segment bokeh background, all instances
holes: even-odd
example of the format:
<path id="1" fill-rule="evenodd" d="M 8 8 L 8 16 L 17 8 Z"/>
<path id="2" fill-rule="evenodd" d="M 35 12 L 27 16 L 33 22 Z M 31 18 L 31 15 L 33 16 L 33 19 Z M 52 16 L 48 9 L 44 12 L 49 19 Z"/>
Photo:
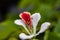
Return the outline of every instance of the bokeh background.
<path id="1" fill-rule="evenodd" d="M 38 24 L 37 29 L 38 32 L 39 30 L 39 29 L 42 23 L 46 22 L 50 22 L 51 24 L 48 30 L 47 30 L 43 33 L 41 33 L 38 37 L 37 35 L 36 39 L 41 40 L 60 40 L 60 0 L 0 0 L 0 40 L 20 40 L 18 35 L 22 32 L 25 32 L 27 34 L 23 27 L 21 26 L 16 25 L 14 22 L 14 20 L 19 19 L 20 19 L 19 16 L 20 13 L 24 11 L 27 11 L 31 13 L 32 14 L 38 12 L 40 13 L 42 17 Z"/>

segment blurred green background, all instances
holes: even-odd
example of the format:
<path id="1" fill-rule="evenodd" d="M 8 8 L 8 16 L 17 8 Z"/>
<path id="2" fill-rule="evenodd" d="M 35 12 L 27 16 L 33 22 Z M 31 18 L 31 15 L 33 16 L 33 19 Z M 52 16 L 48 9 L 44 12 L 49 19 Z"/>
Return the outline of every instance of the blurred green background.
<path id="1" fill-rule="evenodd" d="M 0 19 L 1 21 L 0 21 L 0 40 L 20 40 L 18 36 L 21 32 L 25 32 L 26 33 L 26 31 L 23 28 L 22 26 L 19 26 L 14 23 L 14 22 L 16 19 L 21 19 L 19 18 L 19 15 L 21 12 L 26 11 L 30 12 L 32 14 L 37 12 L 41 14 L 42 17 L 41 17 L 41 20 L 39 22 L 38 26 L 37 26 L 37 31 L 39 31 L 39 29 L 42 23 L 44 23 L 44 22 L 50 22 L 51 24 L 48 30 L 36 37 L 38 40 L 60 40 L 60 0 L 17 0 L 17 1 L 14 0 L 13 1 L 11 0 L 11 1 L 7 1 L 7 2 L 6 1 L 2 1 L 2 2 L 0 6 L 3 5 L 3 2 L 5 5 L 4 7 L 3 6 L 1 10 L 3 9 L 3 11 L 2 12 L 0 11 Z M 13 2 L 17 2 L 16 5 Z M 10 2 L 9 4 L 7 2 Z M 5 11 L 5 9 L 8 11 Z M 8 8 L 7 6 L 9 6 Z M 11 1 L 12 1 L 12 4 Z M 6 4 L 5 4 L 6 3 Z M 9 6 L 10 5 L 10 6 Z M 1 7 L 0 7 L 1 8 Z M 5 8 L 4 7 L 5 7 Z M 2 16 L 1 16 L 2 15 Z M 4 17 L 4 18 L 3 18 Z"/>

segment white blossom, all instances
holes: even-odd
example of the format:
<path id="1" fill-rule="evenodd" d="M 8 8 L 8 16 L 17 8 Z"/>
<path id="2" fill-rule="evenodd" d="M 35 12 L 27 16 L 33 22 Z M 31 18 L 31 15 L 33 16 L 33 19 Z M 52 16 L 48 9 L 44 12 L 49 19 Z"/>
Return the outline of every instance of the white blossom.
<path id="1" fill-rule="evenodd" d="M 33 33 L 31 34 L 27 28 L 25 22 L 23 20 L 19 19 L 18 19 L 14 21 L 16 23 L 14 24 L 21 25 L 22 25 L 26 31 L 27 31 L 29 35 L 27 35 L 24 33 L 19 34 L 20 39 L 24 39 L 22 40 L 26 39 L 30 39 L 34 37 L 35 36 L 39 35 L 39 34 L 44 32 L 45 30 L 46 32 L 46 28 L 47 30 L 50 25 L 50 22 L 44 22 L 41 26 L 39 32 L 37 34 L 36 31 L 37 25 L 39 21 L 41 18 L 41 17 L 40 13 L 35 13 L 31 15 L 32 21 Z M 24 12 L 27 13 L 29 12 Z"/>

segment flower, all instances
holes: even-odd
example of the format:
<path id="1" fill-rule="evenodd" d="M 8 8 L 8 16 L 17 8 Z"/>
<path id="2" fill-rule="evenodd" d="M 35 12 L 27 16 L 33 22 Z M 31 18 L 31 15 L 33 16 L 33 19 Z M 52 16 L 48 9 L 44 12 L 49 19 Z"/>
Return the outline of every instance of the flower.
<path id="1" fill-rule="evenodd" d="M 28 33 L 29 35 L 26 35 L 25 33 L 21 33 L 21 34 L 19 34 L 20 39 L 30 39 L 33 38 L 35 36 L 39 35 L 40 33 L 43 33 L 46 29 L 48 29 L 49 26 L 50 26 L 50 23 L 49 22 L 45 22 L 41 25 L 41 27 L 38 33 L 36 33 L 36 28 L 38 23 L 41 18 L 41 16 L 40 13 L 35 13 L 32 15 L 29 12 L 24 12 L 19 15 L 19 16 L 21 19 L 18 19 L 14 21 L 16 25 L 17 24 L 17 25 L 22 25 Z M 27 24 L 28 28 L 26 27 Z M 32 30 L 34 31 L 32 32 Z M 29 28 L 29 30 L 28 29 Z M 29 30 L 31 30 L 29 31 Z M 22 19 L 22 20 L 21 19 Z M 30 31 L 31 31 L 31 32 Z M 32 33 L 31 32 L 32 32 Z"/>

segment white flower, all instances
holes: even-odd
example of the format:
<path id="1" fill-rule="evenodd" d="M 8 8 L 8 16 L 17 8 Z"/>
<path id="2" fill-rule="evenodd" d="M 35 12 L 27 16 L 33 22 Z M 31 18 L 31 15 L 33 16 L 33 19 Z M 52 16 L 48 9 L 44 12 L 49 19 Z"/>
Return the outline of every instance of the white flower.
<path id="1" fill-rule="evenodd" d="M 34 37 L 35 36 L 40 35 L 38 34 L 42 33 L 47 29 L 49 29 L 47 28 L 51 25 L 50 24 L 49 22 L 46 22 L 42 24 L 40 29 L 38 33 L 36 33 L 36 29 L 38 22 L 41 18 L 41 17 L 40 13 L 35 13 L 32 15 L 31 16 L 29 12 L 24 12 L 22 13 L 18 16 L 22 18 L 20 19 L 15 20 L 15 24 L 20 25 L 22 25 L 28 33 L 30 35 L 27 35 L 24 33 L 19 34 L 20 39 L 24 39 L 22 40 L 26 39 L 30 39 Z M 30 31 L 29 30 L 27 29 L 26 24 L 27 24 Z M 32 35 L 31 33 L 30 30 L 31 32 L 32 29 L 33 31 Z M 21 19 L 22 19 L 22 20 L 21 21 Z"/>

